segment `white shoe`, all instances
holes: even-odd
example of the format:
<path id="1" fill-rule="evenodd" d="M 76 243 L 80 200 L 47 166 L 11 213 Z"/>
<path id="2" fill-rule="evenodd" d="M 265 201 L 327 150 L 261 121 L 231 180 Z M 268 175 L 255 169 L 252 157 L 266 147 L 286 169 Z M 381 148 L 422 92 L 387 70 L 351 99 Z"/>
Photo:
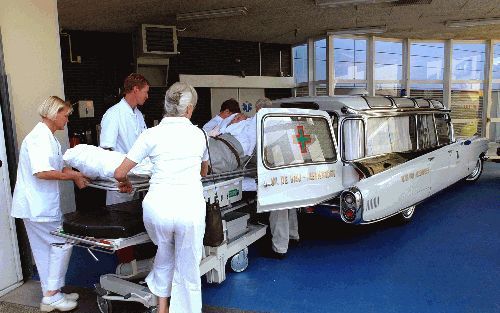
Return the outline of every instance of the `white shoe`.
<path id="1" fill-rule="evenodd" d="M 67 293 L 63 293 L 63 295 L 67 300 L 76 301 L 79 299 L 79 294 L 77 293 L 71 293 L 65 294 Z"/>
<path id="2" fill-rule="evenodd" d="M 43 312 L 50 312 L 54 310 L 63 311 L 69 311 L 74 309 L 78 306 L 76 301 L 68 300 L 67 298 L 63 297 L 59 300 L 51 303 L 44 303 L 44 300 L 49 297 L 44 297 L 41 304 L 40 305 L 40 310 Z"/>

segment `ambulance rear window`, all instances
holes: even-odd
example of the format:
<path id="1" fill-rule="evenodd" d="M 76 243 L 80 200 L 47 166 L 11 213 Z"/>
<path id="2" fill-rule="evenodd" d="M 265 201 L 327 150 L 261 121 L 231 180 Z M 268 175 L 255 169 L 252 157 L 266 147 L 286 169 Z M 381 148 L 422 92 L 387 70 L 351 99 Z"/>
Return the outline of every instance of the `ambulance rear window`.
<path id="1" fill-rule="evenodd" d="M 330 163 L 336 161 L 336 151 L 329 123 L 324 117 L 304 116 L 299 115 L 295 116 L 277 116 L 271 115 L 265 117 L 263 121 L 263 158 L 265 166 L 269 168 L 274 168 L 315 163 Z"/>

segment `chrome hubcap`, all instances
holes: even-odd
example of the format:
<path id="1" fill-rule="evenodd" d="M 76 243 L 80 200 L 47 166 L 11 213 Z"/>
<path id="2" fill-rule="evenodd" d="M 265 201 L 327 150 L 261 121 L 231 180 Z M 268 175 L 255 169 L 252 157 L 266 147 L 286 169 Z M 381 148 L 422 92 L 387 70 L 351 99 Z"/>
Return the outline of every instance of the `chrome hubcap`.
<path id="1" fill-rule="evenodd" d="M 473 171 L 469 176 L 468 179 L 473 179 L 478 176 L 481 171 L 481 160 L 478 160 L 475 167 Z"/>

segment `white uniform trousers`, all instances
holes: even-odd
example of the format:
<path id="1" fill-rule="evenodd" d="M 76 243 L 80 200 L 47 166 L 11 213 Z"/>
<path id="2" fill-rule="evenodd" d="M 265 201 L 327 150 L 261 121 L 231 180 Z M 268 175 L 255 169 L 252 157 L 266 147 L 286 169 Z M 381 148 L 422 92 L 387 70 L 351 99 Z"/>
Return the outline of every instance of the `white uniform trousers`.
<path id="1" fill-rule="evenodd" d="M 153 268 L 145 280 L 153 294 L 163 297 L 171 297 L 170 302 L 169 313 L 201 313 L 202 304 L 201 291 L 201 281 L 199 267 L 202 258 L 203 240 L 205 228 L 205 203 L 202 197 L 199 202 L 194 199 L 184 198 L 184 204 L 173 205 L 164 200 L 170 198 L 160 194 L 155 196 L 150 190 L 143 202 L 144 214 L 144 223 L 147 231 L 152 240 L 158 247 L 154 262 Z"/>
<path id="2" fill-rule="evenodd" d="M 50 290 L 58 290 L 65 285 L 65 276 L 67 271 L 72 250 L 72 246 L 65 243 L 65 239 L 51 235 L 50 232 L 57 229 L 61 225 L 61 221 L 51 222 L 34 222 L 27 219 L 23 219 L 32 251 L 34 257 L 41 283 L 42 291 L 44 294 Z M 53 246 L 53 243 L 62 245 Z"/>
<path id="3" fill-rule="evenodd" d="M 296 209 L 290 209 L 284 210 L 271 211 L 269 219 L 270 221 L 270 227 L 272 238 L 272 248 L 275 252 L 282 253 L 287 253 L 288 248 L 289 239 L 299 240 L 297 213 Z"/>

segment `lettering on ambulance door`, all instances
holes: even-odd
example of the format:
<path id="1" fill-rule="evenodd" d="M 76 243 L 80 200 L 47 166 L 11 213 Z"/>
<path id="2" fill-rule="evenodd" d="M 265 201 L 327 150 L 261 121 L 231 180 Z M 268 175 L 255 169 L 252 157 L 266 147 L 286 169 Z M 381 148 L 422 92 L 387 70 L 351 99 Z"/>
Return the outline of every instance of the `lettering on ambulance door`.
<path id="1" fill-rule="evenodd" d="M 338 159 L 337 149 L 330 116 L 325 111 L 297 109 L 285 109 L 272 108 L 260 110 L 257 115 L 257 169 L 258 175 L 257 212 L 302 207 L 317 204 L 333 197 L 342 190 L 341 165 Z"/>

